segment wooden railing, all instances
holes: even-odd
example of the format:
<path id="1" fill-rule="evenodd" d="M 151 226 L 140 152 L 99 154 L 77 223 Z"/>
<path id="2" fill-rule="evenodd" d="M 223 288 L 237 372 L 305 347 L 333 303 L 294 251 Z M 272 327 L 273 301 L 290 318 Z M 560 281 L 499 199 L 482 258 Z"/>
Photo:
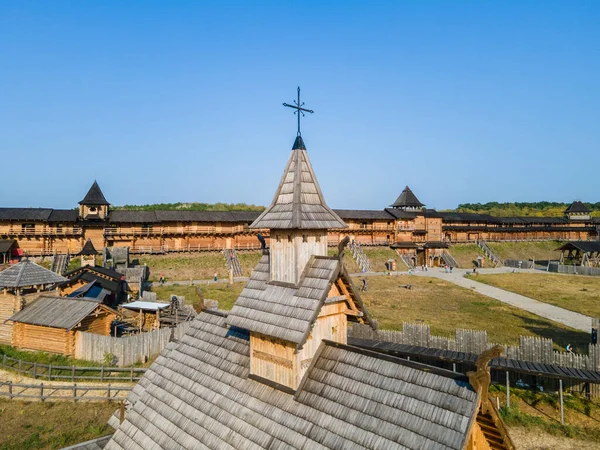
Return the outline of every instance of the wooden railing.
<path id="1" fill-rule="evenodd" d="M 11 381 L 0 382 L 0 396 L 7 397 L 11 400 L 16 399 L 28 399 L 44 401 L 48 400 L 55 401 L 59 400 L 82 401 L 122 401 L 132 388 L 127 386 L 123 387 L 116 387 L 109 384 L 106 386 L 92 386 L 78 385 L 75 383 L 71 385 L 56 385 L 52 384 L 44 385 L 44 383 L 36 384 L 15 383 Z M 92 394 L 97 392 L 97 396 Z"/>
<path id="2" fill-rule="evenodd" d="M 14 235 L 35 236 L 37 235 L 42 236 L 62 236 L 81 235 L 83 231 L 82 227 L 59 227 L 37 226 L 33 228 L 23 228 L 20 226 L 14 226 L 4 229 L 0 229 L 0 234 Z"/>
<path id="3" fill-rule="evenodd" d="M 13 358 L 4 354 L 1 360 L 1 365 L 2 369 L 16 372 L 21 376 L 27 376 L 35 379 L 60 380 L 69 380 L 74 383 L 77 380 L 93 380 L 103 382 L 118 381 L 133 382 L 137 381 L 143 376 L 147 369 L 133 367 L 122 368 L 107 366 L 59 366 L 50 364 L 48 365 L 36 363 Z"/>

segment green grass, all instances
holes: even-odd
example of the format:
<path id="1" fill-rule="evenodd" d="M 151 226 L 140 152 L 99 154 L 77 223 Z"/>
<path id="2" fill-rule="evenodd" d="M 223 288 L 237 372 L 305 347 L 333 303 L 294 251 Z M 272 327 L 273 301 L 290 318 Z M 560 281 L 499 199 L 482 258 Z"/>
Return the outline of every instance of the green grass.
<path id="1" fill-rule="evenodd" d="M 107 424 L 108 419 L 117 408 L 116 403 L 95 403 L 85 402 L 81 403 L 59 402 L 24 402 L 13 400 L 0 399 L 0 450 L 58 449 L 88 440 L 94 439 L 109 434 L 114 430 Z"/>
<path id="2" fill-rule="evenodd" d="M 192 304 L 198 300 L 196 288 L 201 289 L 205 299 L 217 300 L 219 303 L 219 308 L 225 310 L 230 310 L 246 284 L 242 282 L 237 282 L 230 286 L 228 283 L 207 284 L 195 285 L 189 285 L 153 286 L 152 291 L 157 293 L 158 300 L 168 301 L 171 295 L 180 295 L 186 297 L 186 303 Z"/>
<path id="3" fill-rule="evenodd" d="M 461 268 L 472 268 L 474 265 L 473 261 L 476 261 L 478 256 L 486 257 L 485 256 L 479 247 L 475 244 L 453 244 L 448 250 L 451 255 L 457 262 Z"/>
<path id="4" fill-rule="evenodd" d="M 517 344 L 520 335 L 552 338 L 558 346 L 564 347 L 569 343 L 584 348 L 589 341 L 589 335 L 540 317 L 490 298 L 439 279 L 403 275 L 370 277 L 368 292 L 361 294 L 370 313 L 377 319 L 381 328 L 401 330 L 402 322 L 420 322 L 430 325 L 432 334 L 454 337 L 456 328 L 486 330 L 488 334 L 488 341 L 506 344 Z M 401 286 L 412 283 L 413 287 L 410 291 Z M 355 278 L 354 282 L 358 287 L 360 278 Z"/>
<path id="5" fill-rule="evenodd" d="M 476 280 L 481 282 L 513 292 L 547 303 L 593 317 L 600 317 L 600 278 L 572 275 L 566 275 L 542 273 L 506 273 L 502 274 L 479 274 Z"/>
<path id="6" fill-rule="evenodd" d="M 54 366 L 69 366 L 73 365 L 77 366 L 90 367 L 100 366 L 100 363 L 76 359 L 62 355 L 43 352 L 35 352 L 19 350 L 7 345 L 0 345 L 0 359 L 4 354 L 5 356 L 30 362 L 34 362 L 47 365 L 51 364 Z"/>
<path id="7" fill-rule="evenodd" d="M 164 275 L 167 281 L 178 281 L 201 280 L 212 279 L 216 271 L 218 278 L 226 278 L 229 276 L 226 264 L 225 258 L 222 252 L 207 252 L 209 253 L 187 254 L 145 255 L 140 255 L 137 259 L 140 264 L 146 264 L 150 270 L 150 281 L 157 281 L 161 273 Z M 237 252 L 244 276 L 249 276 L 252 270 L 258 262 L 261 256 L 261 251 Z"/>
<path id="8" fill-rule="evenodd" d="M 505 259 L 525 260 L 532 259 L 540 260 L 559 259 L 561 254 L 555 250 L 563 244 L 559 241 L 553 241 L 527 242 L 488 242 L 488 244 L 497 255 L 504 260 Z"/>
<path id="9" fill-rule="evenodd" d="M 560 424 L 559 401 L 558 394 L 554 392 L 541 392 L 529 389 L 523 389 L 511 387 L 511 408 L 503 407 L 499 411 L 506 425 L 510 427 L 519 427 L 531 430 L 537 430 L 550 435 L 600 442 L 600 403 L 598 399 L 589 400 L 578 394 L 564 393 L 565 425 Z M 498 396 L 505 404 L 506 390 L 503 385 L 491 385 L 490 390 L 491 397 Z"/>

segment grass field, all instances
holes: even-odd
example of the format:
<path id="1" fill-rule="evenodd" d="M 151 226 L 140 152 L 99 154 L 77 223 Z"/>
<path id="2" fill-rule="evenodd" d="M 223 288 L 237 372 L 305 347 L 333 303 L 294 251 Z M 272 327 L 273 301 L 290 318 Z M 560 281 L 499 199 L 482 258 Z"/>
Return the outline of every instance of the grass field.
<path id="1" fill-rule="evenodd" d="M 488 242 L 488 244 L 496 254 L 497 254 L 503 259 L 533 259 L 540 260 L 559 259 L 560 254 L 555 250 L 563 244 L 559 241 L 542 241 L 540 242 Z"/>
<path id="2" fill-rule="evenodd" d="M 207 279 L 212 279 L 216 271 L 219 278 L 228 278 L 228 272 L 223 254 L 219 252 L 209 252 L 211 253 L 187 254 L 147 255 L 141 255 L 136 258 L 140 264 L 146 264 L 150 269 L 150 281 L 157 281 L 161 273 L 165 276 L 167 281 L 181 281 Z M 239 252 L 238 255 L 244 276 L 249 276 L 250 272 L 257 264 L 261 256 L 260 251 L 253 251 L 251 252 Z"/>
<path id="3" fill-rule="evenodd" d="M 478 256 L 485 256 L 479 247 L 475 244 L 453 244 L 448 250 L 451 255 L 457 262 L 461 268 L 472 268 L 474 264 L 473 265 L 473 261 L 476 261 Z"/>
<path id="4" fill-rule="evenodd" d="M 476 280 L 484 283 L 526 296 L 547 303 L 593 317 L 600 317 L 600 278 L 572 275 L 524 273 L 507 273 L 503 274 L 479 274 Z"/>
<path id="5" fill-rule="evenodd" d="M 196 288 L 201 288 L 205 299 L 210 299 L 219 301 L 219 309 L 229 310 L 232 308 L 235 301 L 245 286 L 245 282 L 237 282 L 230 286 L 228 283 L 193 285 L 182 285 L 154 286 L 151 292 L 156 292 L 159 300 L 168 301 L 171 295 L 186 296 L 186 303 L 194 303 L 198 298 L 196 292 Z"/>
<path id="6" fill-rule="evenodd" d="M 367 247 L 363 245 L 362 249 L 369 260 L 373 271 L 378 272 L 382 272 L 386 271 L 385 262 L 391 259 L 396 259 L 399 266 L 399 270 L 403 270 L 402 263 L 398 254 L 393 250 L 388 247 L 382 246 Z M 361 269 L 353 257 L 351 249 L 346 249 L 344 259 L 344 263 L 349 273 L 360 273 Z M 328 249 L 328 256 L 334 256 L 338 252 L 337 247 L 332 247 Z"/>
<path id="7" fill-rule="evenodd" d="M 431 326 L 432 333 L 452 337 L 456 328 L 487 330 L 489 341 L 507 344 L 517 344 L 519 335 L 531 335 L 552 338 L 557 345 L 564 347 L 567 343 L 584 348 L 589 341 L 589 334 L 578 331 L 510 306 L 472 291 L 464 289 L 442 280 L 403 275 L 387 277 L 383 276 L 369 278 L 368 292 L 362 294 L 368 309 L 373 316 L 378 319 L 379 326 L 384 329 L 401 329 L 403 321 L 410 322 L 422 322 Z M 412 290 L 403 289 L 402 285 L 413 284 Z M 358 277 L 354 281 L 358 286 Z"/>
<path id="8" fill-rule="evenodd" d="M 93 403 L 85 402 L 81 403 L 59 402 L 24 402 L 0 399 L 0 450 L 58 449 L 81 442 L 110 434 L 113 430 L 107 423 L 108 419 L 117 408 L 116 403 Z"/>

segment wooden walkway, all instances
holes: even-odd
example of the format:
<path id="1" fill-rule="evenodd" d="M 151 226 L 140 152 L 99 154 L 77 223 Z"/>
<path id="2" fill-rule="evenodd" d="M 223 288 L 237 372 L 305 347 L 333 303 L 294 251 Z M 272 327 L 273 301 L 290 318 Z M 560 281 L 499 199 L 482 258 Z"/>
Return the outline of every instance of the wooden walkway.
<path id="1" fill-rule="evenodd" d="M 0 384 L 0 396 L 11 400 L 16 399 L 20 400 L 57 401 L 120 401 L 125 399 L 132 387 L 126 386 L 111 386 L 111 384 L 103 386 L 95 386 L 72 384 L 36 383 L 18 383 L 11 381 L 2 381 Z"/>

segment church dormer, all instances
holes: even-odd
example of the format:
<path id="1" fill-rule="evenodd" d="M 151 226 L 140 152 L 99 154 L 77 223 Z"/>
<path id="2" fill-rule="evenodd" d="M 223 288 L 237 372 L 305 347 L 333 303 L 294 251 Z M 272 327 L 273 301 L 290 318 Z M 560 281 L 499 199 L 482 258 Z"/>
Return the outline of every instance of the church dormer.
<path id="1" fill-rule="evenodd" d="M 302 137 L 298 135 L 295 140 L 292 151 L 272 203 L 254 222 L 250 227 L 256 229 L 270 229 L 270 280 L 275 281 L 297 284 L 310 257 L 314 255 L 327 256 L 327 237 L 329 228 L 346 228 L 347 226 L 340 217 L 327 206 L 307 153 Z"/>
<path id="2" fill-rule="evenodd" d="M 79 208 L 80 218 L 87 220 L 103 220 L 107 218 L 109 205 L 96 181 L 93 184 L 84 198 L 84 199 L 79 202 L 80 207 Z"/>

